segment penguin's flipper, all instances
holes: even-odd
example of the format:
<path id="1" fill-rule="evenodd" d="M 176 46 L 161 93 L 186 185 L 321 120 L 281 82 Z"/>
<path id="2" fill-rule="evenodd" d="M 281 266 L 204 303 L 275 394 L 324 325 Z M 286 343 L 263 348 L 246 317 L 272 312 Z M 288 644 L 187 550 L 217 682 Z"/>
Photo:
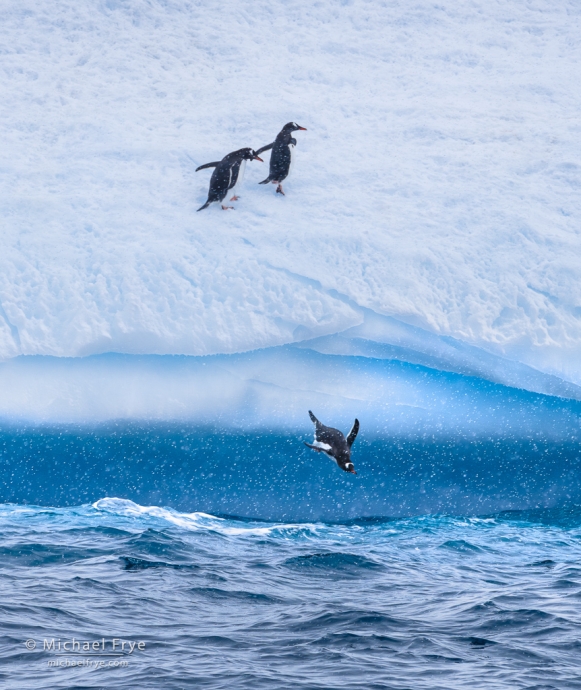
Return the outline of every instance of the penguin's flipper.
<path id="1" fill-rule="evenodd" d="M 203 206 L 196 210 L 198 211 L 198 212 L 205 209 L 206 208 L 211 204 L 210 200 L 208 200 Z"/>
<path id="2" fill-rule="evenodd" d="M 359 423 L 358 419 L 355 419 L 353 426 L 351 430 L 348 435 L 346 440 L 349 447 L 350 449 L 357 436 L 359 429 L 360 424 Z"/>
<path id="3" fill-rule="evenodd" d="M 256 151 L 256 155 L 261 155 L 259 154 L 263 152 L 272 149 L 274 145 L 274 142 L 270 144 L 262 147 L 260 148 Z"/>
<path id="4" fill-rule="evenodd" d="M 196 172 L 207 168 L 216 167 L 218 166 L 220 162 L 210 162 L 212 163 L 205 164 L 200 166 L 195 170 Z"/>
<path id="5" fill-rule="evenodd" d="M 323 452 L 323 449 L 311 444 L 307 443 L 308 442 L 303 442 L 306 446 L 318 452 Z"/>
<path id="6" fill-rule="evenodd" d="M 309 410 L 308 413 L 312 422 L 316 425 L 320 424 L 319 420 L 318 420 L 312 412 L 312 411 Z"/>

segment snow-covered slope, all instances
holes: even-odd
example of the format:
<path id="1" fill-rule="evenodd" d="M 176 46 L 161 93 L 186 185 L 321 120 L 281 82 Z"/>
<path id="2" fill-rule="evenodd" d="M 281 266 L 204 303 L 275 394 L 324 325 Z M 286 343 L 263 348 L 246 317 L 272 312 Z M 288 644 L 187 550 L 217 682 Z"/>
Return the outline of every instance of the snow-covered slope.
<path id="1" fill-rule="evenodd" d="M 333 336 L 354 327 L 367 329 L 361 338 L 386 345 L 414 329 L 414 351 L 440 357 L 439 368 L 462 372 L 458 347 L 484 349 L 477 375 L 550 393 L 520 374 L 522 364 L 581 386 L 581 115 L 581 6 L 573 1 L 454 2 L 258 0 L 248 3 L 135 0 L 22 0 L 0 6 L 3 97 L 0 103 L 0 180 L 0 358 L 37 354 L 73 357 L 106 352 L 202 355 L 239 352 Z M 243 146 L 264 146 L 289 119 L 309 128 L 298 133 L 297 160 L 284 199 L 256 183 L 266 176 L 267 164 L 249 163 L 241 199 L 232 213 L 212 208 L 196 214 L 206 195 L 210 171 L 194 172 L 196 167 Z M 391 318 L 374 340 L 364 320 Z M 498 375 L 500 357 L 516 363 L 513 373 Z M 318 340 L 321 353 L 332 346 Z"/>

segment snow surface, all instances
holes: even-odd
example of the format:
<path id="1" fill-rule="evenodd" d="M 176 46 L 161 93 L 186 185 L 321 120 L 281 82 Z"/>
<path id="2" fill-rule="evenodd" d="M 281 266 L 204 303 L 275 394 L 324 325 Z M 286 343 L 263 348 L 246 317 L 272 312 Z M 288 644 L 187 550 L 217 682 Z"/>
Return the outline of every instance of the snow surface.
<path id="1" fill-rule="evenodd" d="M 0 173 L 4 188 L 0 203 L 0 358 L 24 355 L 79 357 L 101 353 L 210 355 L 241 352 L 316 339 L 306 346 L 331 356 L 338 348 L 372 356 L 388 344 L 394 357 L 451 371 L 461 371 L 532 390 L 579 398 L 581 379 L 581 152 L 581 4 L 562 0 L 460 1 L 453 2 L 257 0 L 247 3 L 134 0 L 22 0 L 0 6 L 3 98 L 0 104 Z M 211 169 L 195 173 L 195 168 L 242 146 L 264 146 L 291 119 L 309 130 L 297 133 L 296 163 L 283 197 L 256 183 L 266 176 L 268 163 L 250 162 L 236 211 L 196 210 L 205 200 Z"/>

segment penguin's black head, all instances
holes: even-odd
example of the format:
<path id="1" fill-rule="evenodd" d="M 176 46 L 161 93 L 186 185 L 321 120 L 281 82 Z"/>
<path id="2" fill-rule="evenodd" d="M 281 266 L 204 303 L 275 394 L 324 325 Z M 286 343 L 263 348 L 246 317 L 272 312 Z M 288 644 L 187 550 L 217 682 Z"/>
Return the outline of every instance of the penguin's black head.
<path id="1" fill-rule="evenodd" d="M 355 474 L 354 466 L 350 459 L 350 449 L 346 449 L 340 451 L 337 457 L 338 463 L 343 470 L 350 473 Z"/>
<path id="2" fill-rule="evenodd" d="M 289 122 L 284 126 L 283 131 L 293 132 L 299 130 L 308 131 L 303 127 L 294 122 Z"/>
<path id="3" fill-rule="evenodd" d="M 263 162 L 263 158 L 262 160 L 253 149 L 249 148 L 244 148 L 246 149 L 241 149 L 242 157 L 245 160 L 257 160 L 261 162 Z"/>

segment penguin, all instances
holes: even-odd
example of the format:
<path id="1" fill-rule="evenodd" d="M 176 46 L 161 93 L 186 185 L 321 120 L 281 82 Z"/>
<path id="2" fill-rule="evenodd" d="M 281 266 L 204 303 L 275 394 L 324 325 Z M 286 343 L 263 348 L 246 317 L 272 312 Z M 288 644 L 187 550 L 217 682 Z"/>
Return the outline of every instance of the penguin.
<path id="1" fill-rule="evenodd" d="M 292 132 L 299 130 L 307 131 L 305 127 L 300 126 L 293 122 L 289 122 L 283 128 L 277 136 L 274 142 L 257 150 L 257 155 L 272 148 L 270 163 L 269 176 L 258 184 L 266 184 L 270 182 L 277 185 L 276 192 L 285 195 L 282 187 L 282 183 L 289 175 L 291 168 L 293 156 L 293 150 L 297 143 L 296 139 L 291 136 Z"/>
<path id="2" fill-rule="evenodd" d="M 233 190 L 233 195 L 230 199 L 230 201 L 236 201 L 240 198 L 237 194 L 238 189 L 241 185 L 244 176 L 246 164 L 246 159 L 239 160 L 232 167 L 231 179 L 228 191 Z M 197 167 L 196 172 L 200 170 L 213 167 L 217 167 L 220 163 L 220 161 L 216 161 Z"/>
<path id="3" fill-rule="evenodd" d="M 249 148 L 244 148 L 228 154 L 221 161 L 208 163 L 198 167 L 195 172 L 203 169 L 214 167 L 215 169 L 211 177 L 208 198 L 205 204 L 197 210 L 200 211 L 206 208 L 213 202 L 220 202 L 223 210 L 232 209 L 233 207 L 224 205 L 224 201 L 230 189 L 234 190 L 232 200 L 236 200 L 239 198 L 236 194 L 237 189 L 240 185 L 243 177 L 247 160 L 254 160 L 263 161 L 253 149 Z"/>
<path id="4" fill-rule="evenodd" d="M 324 425 L 309 410 L 309 415 L 315 427 L 315 442 L 311 444 L 304 442 L 306 446 L 318 452 L 323 452 L 335 461 L 341 469 L 352 474 L 356 474 L 353 463 L 350 461 L 351 447 L 357 436 L 359 429 L 359 422 L 356 418 L 353 425 L 346 439 L 341 431 Z"/>

